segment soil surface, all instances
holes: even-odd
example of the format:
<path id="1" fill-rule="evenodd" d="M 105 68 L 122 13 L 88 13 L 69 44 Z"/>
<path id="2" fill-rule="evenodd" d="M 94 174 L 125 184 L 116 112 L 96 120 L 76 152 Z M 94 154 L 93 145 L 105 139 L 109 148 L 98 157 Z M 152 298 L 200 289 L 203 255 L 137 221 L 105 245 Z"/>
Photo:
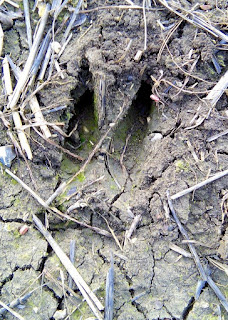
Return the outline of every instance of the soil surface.
<path id="1" fill-rule="evenodd" d="M 146 10 L 147 39 L 145 48 L 145 21 L 142 9 L 114 8 L 109 6 L 129 5 L 128 1 L 98 0 L 88 0 L 80 14 L 86 14 L 85 23 L 73 29 L 73 36 L 59 60 L 62 77 L 54 70 L 50 82 L 36 94 L 47 123 L 63 123 L 61 128 L 65 136 L 50 125 L 54 145 L 39 136 L 35 130 L 30 129 L 30 142 L 34 159 L 27 164 L 19 155 L 12 164 L 11 171 L 46 201 L 63 182 L 68 182 L 79 170 L 93 151 L 97 143 L 102 140 L 84 171 L 69 183 L 62 194 L 53 201 L 51 206 L 89 227 L 48 212 L 18 183 L 2 170 L 0 177 L 1 202 L 0 207 L 0 283 L 1 301 L 7 304 L 30 293 L 14 310 L 27 320 L 78 319 L 96 319 L 74 283 L 69 289 L 69 277 L 55 253 L 34 225 L 31 215 L 35 214 L 44 222 L 48 220 L 49 232 L 68 256 L 71 240 L 75 241 L 75 267 L 103 304 L 105 299 L 105 283 L 112 253 L 114 261 L 114 320 L 161 320 L 228 319 L 226 312 L 210 287 L 206 285 L 196 300 L 196 288 L 200 278 L 198 270 L 192 257 L 185 257 L 171 248 L 174 244 L 188 251 L 188 247 L 168 209 L 167 190 L 173 195 L 228 168 L 228 147 L 226 135 L 210 142 L 209 138 L 226 130 L 228 122 L 227 105 L 227 95 L 223 94 L 215 108 L 206 107 L 199 109 L 203 99 L 225 72 L 228 59 L 225 48 L 214 36 L 184 21 L 155 1 Z M 209 262 L 208 257 L 226 265 L 228 256 L 227 206 L 228 178 L 226 176 L 172 202 L 174 207 L 191 240 L 196 241 L 196 250 L 203 265 L 209 266 L 211 277 L 228 299 L 228 282 L 226 274 Z M 22 68 L 29 53 L 26 37 L 26 27 L 23 18 L 14 20 L 13 27 L 4 29 L 4 46 L 2 56 L 10 53 L 12 60 Z M 180 5 L 188 11 L 198 2 L 196 10 L 199 16 L 209 21 L 218 29 L 227 32 L 227 10 L 226 1 L 181 0 Z M 0 140 L 2 146 L 12 144 L 4 124 L 0 122 Z M 221 67 L 221 74 L 217 72 L 212 61 L 214 57 Z M 0 315 L 3 319 L 16 319 L 10 312 Z M 34 11 L 32 22 L 33 31 L 39 18 Z M 200 125 L 191 120 L 198 115 L 204 117 Z M 25 119 L 31 119 L 31 113 L 26 105 L 24 112 Z M 45 111 L 64 105 L 62 110 L 46 114 Z M 19 230 L 24 225 L 28 226 L 28 232 L 21 236 Z M 131 235 L 129 231 L 137 217 L 139 221 Z M 63 30 L 56 35 L 55 41 L 61 42 Z M 12 121 L 10 112 L 3 109 L 8 121 Z M 56 22 L 56 29 L 62 24 L 63 14 Z M 134 4 L 142 6 L 142 1 L 135 0 Z M 67 12 L 75 3 L 70 1 Z M 106 231 L 106 235 L 99 234 L 101 230 Z M 83 160 L 79 160 L 72 155 L 80 156 Z M 140 50 L 141 57 L 135 57 Z M 177 22 L 179 25 L 171 31 Z"/>

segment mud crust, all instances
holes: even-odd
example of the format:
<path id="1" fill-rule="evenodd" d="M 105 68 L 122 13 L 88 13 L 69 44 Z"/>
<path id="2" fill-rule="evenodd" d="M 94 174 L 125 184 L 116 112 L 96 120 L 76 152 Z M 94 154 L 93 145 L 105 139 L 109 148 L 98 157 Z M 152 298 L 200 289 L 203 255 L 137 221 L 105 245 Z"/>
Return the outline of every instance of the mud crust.
<path id="1" fill-rule="evenodd" d="M 77 127 L 73 135 L 65 139 L 55 131 L 55 143 L 86 159 L 95 145 L 116 119 L 122 109 L 122 115 L 117 126 L 104 142 L 83 174 L 70 184 L 64 194 L 53 204 L 64 212 L 79 199 L 83 205 L 70 213 L 75 219 L 108 231 L 113 230 L 122 247 L 122 252 L 114 239 L 102 236 L 69 221 L 62 221 L 59 217 L 48 215 L 49 228 L 58 244 L 68 254 L 71 240 L 76 240 L 75 265 L 84 279 L 102 302 L 104 302 L 106 274 L 110 266 L 110 251 L 114 254 L 115 287 L 114 320 L 171 320 L 218 319 L 219 302 L 210 288 L 204 287 L 199 299 L 195 301 L 195 292 L 199 276 L 193 259 L 181 257 L 171 250 L 169 244 L 173 243 L 188 250 L 174 222 L 167 214 L 166 190 L 174 194 L 205 179 L 210 175 L 228 168 L 228 147 L 226 135 L 212 142 L 207 142 L 207 138 L 227 129 L 227 95 L 223 95 L 215 108 L 200 126 L 187 130 L 190 120 L 197 111 L 199 102 L 220 78 L 214 69 L 211 60 L 218 41 L 208 34 L 185 22 L 172 34 L 158 62 L 158 54 L 167 33 L 161 31 L 158 21 L 176 22 L 176 17 L 158 5 L 146 13 L 148 36 L 148 46 L 138 63 L 134 58 L 138 50 L 143 50 L 144 40 L 144 20 L 141 10 L 106 9 L 90 11 L 85 24 L 76 30 L 60 61 L 65 79 L 56 78 L 39 92 L 38 99 L 43 109 L 52 106 L 67 105 L 67 109 L 46 115 L 47 122 L 64 122 L 64 131 L 68 134 Z M 27 320 L 60 319 L 66 308 L 72 319 L 94 319 L 88 306 L 83 302 L 79 291 L 73 286 L 74 293 L 64 296 L 61 281 L 68 283 L 68 276 L 55 254 L 32 224 L 33 212 L 44 220 L 45 210 L 18 184 L 4 173 L 0 175 L 0 261 L 0 285 L 1 301 L 7 303 L 35 289 L 34 293 L 15 310 Z M 190 237 L 204 245 L 197 246 L 197 251 L 203 263 L 207 263 L 207 257 L 219 258 L 226 263 L 228 256 L 228 244 L 227 221 L 222 223 L 221 201 L 228 188 L 227 176 L 175 201 L 174 206 Z M 37 187 L 37 192 L 45 201 L 54 192 L 61 182 L 66 181 L 80 169 L 81 163 L 39 137 L 31 129 L 31 143 L 34 159 L 30 165 Z M 5 54 L 9 54 L 18 65 L 24 61 L 28 54 L 25 24 L 18 20 L 10 30 L 6 31 Z M 205 93 L 194 94 L 171 88 L 170 84 L 182 85 L 187 77 L 178 66 L 188 69 L 195 58 L 199 59 L 195 70 L 187 85 L 187 89 Z M 209 0 L 210 10 L 200 9 L 215 25 L 222 28 L 224 24 L 218 20 L 218 11 L 226 9 L 223 1 L 217 1 L 217 6 Z M 17 158 L 11 168 L 24 182 L 34 188 L 26 165 L 22 159 Z M 210 264 L 212 278 L 227 297 L 227 276 L 221 271 Z M 110 5 L 122 5 L 123 1 L 101 1 L 87 0 L 87 9 Z M 136 215 L 141 215 L 141 220 L 130 240 L 126 240 L 126 233 Z M 0 123 L 1 146 L 10 143 L 5 127 Z M 100 81 L 105 78 L 105 109 L 100 98 Z M 226 66 L 228 58 L 224 51 L 219 51 L 221 66 Z M 29 225 L 28 232 L 22 237 L 18 231 L 23 224 Z M 153 94 L 159 95 L 161 104 L 150 100 L 153 88 Z M 204 5 L 206 1 L 192 0 L 191 5 Z M 61 201 L 76 190 L 77 194 L 68 201 Z M 15 319 L 11 314 L 7 313 L 1 319 Z M 102 176 L 102 180 L 89 186 L 87 185 Z M 223 320 L 227 316 L 221 306 Z M 165 81 L 155 84 L 161 76 Z M 129 51 L 124 50 L 132 40 Z M 142 5 L 142 1 L 135 1 L 135 5 Z M 190 5 L 187 1 L 180 0 L 186 6 Z M 190 59 L 188 54 L 193 48 L 193 52 Z"/>

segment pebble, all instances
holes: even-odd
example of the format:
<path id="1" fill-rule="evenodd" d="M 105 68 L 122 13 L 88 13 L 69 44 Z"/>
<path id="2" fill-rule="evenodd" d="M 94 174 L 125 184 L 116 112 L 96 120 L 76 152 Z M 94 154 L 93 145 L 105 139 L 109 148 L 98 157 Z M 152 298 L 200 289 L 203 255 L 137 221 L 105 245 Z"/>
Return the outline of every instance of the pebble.
<path id="1" fill-rule="evenodd" d="M 6 166 L 9 167 L 11 167 L 11 164 L 13 160 L 16 156 L 15 150 L 13 146 L 11 145 L 7 145 L 9 146 L 1 146 L 0 149 L 0 162 Z"/>
<path id="2" fill-rule="evenodd" d="M 62 310 L 57 310 L 53 316 L 54 319 L 56 320 L 60 320 L 65 318 L 67 314 L 67 313 L 66 309 Z"/>
<path id="3" fill-rule="evenodd" d="M 162 134 L 158 133 L 154 133 L 150 135 L 149 139 L 151 142 L 154 141 L 161 140 L 163 138 Z"/>

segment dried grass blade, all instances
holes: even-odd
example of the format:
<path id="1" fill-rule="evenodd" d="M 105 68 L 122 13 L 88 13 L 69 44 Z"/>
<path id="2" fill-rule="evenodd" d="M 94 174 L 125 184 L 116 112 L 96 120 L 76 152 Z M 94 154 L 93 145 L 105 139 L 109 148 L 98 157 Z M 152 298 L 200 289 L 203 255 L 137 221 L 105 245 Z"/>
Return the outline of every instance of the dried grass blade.
<path id="1" fill-rule="evenodd" d="M 143 12 L 144 28 L 144 49 L 142 50 L 146 51 L 147 49 L 147 28 L 146 13 L 146 9 L 145 11 L 146 7 L 145 9 L 146 0 L 143 0 Z"/>
<path id="2" fill-rule="evenodd" d="M 25 85 L 28 81 L 28 77 L 33 63 L 38 50 L 39 45 L 43 35 L 44 29 L 46 25 L 49 14 L 50 9 L 50 5 L 48 4 L 47 3 L 44 14 L 41 19 L 38 31 L 33 44 L 30 51 L 28 58 L 26 62 L 22 73 L 18 81 L 13 93 L 12 98 L 8 104 L 7 108 L 13 109 L 16 105 L 24 88 Z"/>
<path id="3" fill-rule="evenodd" d="M 207 259 L 215 266 L 226 273 L 227 277 L 228 275 L 228 266 L 217 261 L 209 257 Z"/>
<path id="4" fill-rule="evenodd" d="M 18 306 L 20 304 L 26 303 L 25 302 L 32 294 L 36 289 L 35 289 L 33 290 L 21 297 L 17 298 L 12 301 L 7 305 L 9 308 L 13 308 Z M 0 308 L 0 316 L 4 315 L 7 311 L 4 307 L 2 308 Z"/>
<path id="5" fill-rule="evenodd" d="M 138 215 L 136 215 L 133 220 L 129 229 L 129 230 L 126 231 L 126 237 L 129 241 L 133 233 L 136 229 L 142 218 L 142 215 L 140 214 Z"/>
<path id="6" fill-rule="evenodd" d="M 54 207 L 50 207 L 50 210 L 58 215 L 58 217 L 59 217 L 70 220 L 83 227 L 90 229 L 99 234 L 104 236 L 111 237 L 112 237 L 112 234 L 105 230 L 101 229 L 97 227 L 92 226 L 85 223 L 77 220 L 73 218 L 67 214 L 63 213 L 56 208 Z"/>
<path id="7" fill-rule="evenodd" d="M 105 307 L 105 315 L 104 320 L 113 320 L 113 315 L 114 297 L 114 266 L 113 255 L 111 252 L 111 265 L 108 272 L 106 282 L 106 288 Z"/>
<path id="8" fill-rule="evenodd" d="M 1 301 L 0 300 L 0 305 L 1 305 L 15 317 L 20 320 L 25 320 L 25 318 L 21 316 L 16 312 L 9 307 L 4 303 Z"/>
<path id="9" fill-rule="evenodd" d="M 51 235 L 45 228 L 42 223 L 37 217 L 36 215 L 33 215 L 33 220 L 35 223 L 38 229 L 43 235 L 51 246 L 62 263 L 78 287 L 83 296 L 93 312 L 98 319 L 101 320 L 103 319 L 103 317 L 99 310 L 104 310 L 104 307 L 95 295 L 90 289 L 83 279 L 79 273 L 73 265 L 70 260 L 60 247 L 56 242 Z"/>
<path id="10" fill-rule="evenodd" d="M 64 181 L 61 185 L 61 188 L 59 188 L 50 196 L 46 202 L 47 205 L 50 205 L 55 198 L 60 195 L 65 188 L 66 187 L 66 183 Z"/>
<path id="11" fill-rule="evenodd" d="M 52 10 L 58 10 L 60 6 L 62 1 L 60 0 L 53 0 L 52 3 L 51 11 Z"/>
<path id="12" fill-rule="evenodd" d="M 188 258 L 192 258 L 192 257 L 191 253 L 188 252 L 182 248 L 172 243 L 170 243 L 169 246 L 170 249 L 178 253 L 183 256 Z"/>
<path id="13" fill-rule="evenodd" d="M 6 55 L 6 57 L 12 70 L 15 77 L 18 82 L 20 75 L 22 71 L 21 70 L 13 61 L 9 55 Z"/>
<path id="14" fill-rule="evenodd" d="M 175 194 L 170 197 L 171 200 L 174 200 L 179 198 L 185 195 L 202 187 L 224 176 L 228 174 L 228 169 L 226 170 L 225 170 L 216 174 L 213 176 L 195 185 L 182 191 Z"/>
<path id="15" fill-rule="evenodd" d="M 28 186 L 19 178 L 8 169 L 5 169 L 5 172 L 8 174 L 16 181 L 20 184 L 22 185 L 22 187 L 30 193 L 44 208 L 49 209 L 49 208 L 45 201 L 38 195 Z"/>
<path id="16" fill-rule="evenodd" d="M 67 4 L 69 0 L 67 0 L 63 1 L 64 2 L 58 0 L 55 0 L 53 1 L 52 10 L 55 10 L 54 17 L 54 19 L 57 19 L 58 16 Z M 60 3 L 62 2 L 62 4 Z"/>
<path id="17" fill-rule="evenodd" d="M 4 35 L 1 23 L 0 24 L 0 57 L 2 53 L 3 45 Z"/>
<path id="18" fill-rule="evenodd" d="M 37 79 L 40 81 L 42 81 L 44 78 L 45 73 L 50 59 L 52 51 L 51 45 L 50 43 L 44 59 L 42 65 Z"/>
<path id="19" fill-rule="evenodd" d="M 45 138 L 47 138 L 47 139 L 51 137 L 51 133 L 46 123 L 41 110 L 37 99 L 35 95 L 32 95 L 32 96 L 28 103 L 29 103 L 31 109 L 34 114 L 35 118 L 37 123 L 42 123 L 42 125 L 40 125 L 40 128 L 43 133 Z M 16 78 L 19 79 L 22 73 L 22 72 L 19 67 L 16 66 L 9 56 L 7 56 L 7 58 L 10 64 Z"/>
<path id="20" fill-rule="evenodd" d="M 54 283 L 60 290 L 62 287 L 59 280 L 57 279 L 53 276 L 52 277 L 51 271 L 50 273 L 48 269 L 44 268 L 44 269 L 42 273 L 48 281 Z M 70 297 L 70 295 L 73 297 L 77 297 L 76 293 L 71 289 L 68 285 L 64 284 L 64 289 L 68 291 L 71 294 L 67 296 Z"/>
<path id="21" fill-rule="evenodd" d="M 211 288 L 217 296 L 220 301 L 228 313 L 228 303 L 224 295 L 223 294 L 214 282 L 211 277 L 207 275 L 205 270 L 203 266 L 200 261 L 199 257 L 193 244 L 189 243 L 188 242 L 189 249 L 191 253 L 197 267 L 202 278 L 202 280 L 206 281 Z M 176 213 L 171 199 L 169 195 L 169 193 L 167 190 L 167 194 L 168 204 L 173 217 L 182 235 L 186 240 L 190 240 L 186 231 L 182 225 Z"/>
<path id="22" fill-rule="evenodd" d="M 68 38 L 67 38 L 65 42 L 62 46 L 60 52 L 58 54 L 58 60 L 64 51 L 66 47 L 70 41 L 73 35 L 71 32 Z"/>
<path id="23" fill-rule="evenodd" d="M 79 221 L 73 218 L 68 215 L 61 212 L 61 211 L 54 207 L 49 207 L 48 203 L 46 202 L 36 193 L 28 186 L 18 177 L 14 174 L 8 169 L 5 169 L 5 172 L 8 174 L 16 181 L 26 190 L 31 194 L 33 198 L 37 200 L 41 205 L 42 206 L 51 213 L 53 214 L 57 214 L 58 216 L 59 217 L 67 219 L 72 221 L 86 228 L 88 228 L 99 234 L 109 237 L 111 237 L 111 234 L 105 230 L 101 229 L 100 228 L 91 226 L 85 223 Z M 57 188 L 56 192 L 58 190 Z"/>
<path id="24" fill-rule="evenodd" d="M 36 122 L 41 123 L 45 123 L 45 119 L 44 118 L 37 99 L 36 96 L 33 96 L 29 102 L 30 107 L 35 116 Z M 51 137 L 51 133 L 47 125 L 45 124 L 41 125 L 40 124 L 40 128 L 42 132 L 43 133 L 45 138 L 47 139 Z"/>
<path id="25" fill-rule="evenodd" d="M 203 99 L 209 101 L 212 107 L 214 107 L 220 98 L 227 88 L 228 86 L 228 70 L 220 79 L 218 82 L 209 93 L 206 98 Z"/>
<path id="26" fill-rule="evenodd" d="M 13 1 L 9 0 L 4 0 L 3 3 L 5 1 L 6 2 L 13 6 L 13 7 L 18 8 L 19 8 L 19 4 Z"/>
<path id="27" fill-rule="evenodd" d="M 116 243 L 120 249 L 122 252 L 123 250 L 123 249 L 117 237 L 116 236 L 114 231 L 110 226 L 107 220 L 104 216 L 101 215 L 102 217 L 105 221 L 114 239 Z"/>
<path id="28" fill-rule="evenodd" d="M 42 42 L 42 43 L 40 47 L 39 52 L 37 56 L 34 61 L 33 65 L 32 65 L 30 74 L 31 78 L 29 82 L 29 86 L 32 87 L 35 81 L 35 78 L 36 76 L 42 61 L 43 61 L 44 58 L 48 49 L 51 39 L 51 30 L 49 30 L 46 35 Z"/>
<path id="29" fill-rule="evenodd" d="M 75 261 L 75 245 L 76 241 L 75 240 L 71 240 L 70 243 L 70 250 L 69 254 L 70 260 L 72 263 L 73 265 Z M 73 284 L 73 280 L 71 276 L 69 276 L 68 283 L 69 288 L 73 289 L 72 288 Z"/>
<path id="30" fill-rule="evenodd" d="M 78 161 L 82 161 L 85 160 L 81 157 L 73 153 L 56 143 L 52 140 L 44 137 L 45 136 L 34 127 L 33 129 L 35 130 L 38 135 L 39 135 L 50 144 L 63 151 L 64 153 L 68 154 L 74 158 L 80 160 Z M 61 186 L 60 184 L 59 189 Z"/>
<path id="31" fill-rule="evenodd" d="M 211 142 L 223 136 L 228 134 L 228 129 L 226 130 L 224 130 L 224 131 L 210 137 L 205 141 L 210 142 Z"/>
<path id="32" fill-rule="evenodd" d="M 170 11 L 181 17 L 181 18 L 194 25 L 203 29 L 211 34 L 216 37 L 223 39 L 227 42 L 228 42 L 228 36 L 208 23 L 202 19 L 198 17 L 191 11 L 186 10 L 178 5 L 178 3 L 174 1 L 169 2 L 165 0 L 159 0 L 160 3 L 164 6 Z"/>
<path id="33" fill-rule="evenodd" d="M 66 41 L 68 37 L 74 23 L 81 7 L 82 6 L 83 0 L 79 0 L 73 14 L 68 26 L 65 32 L 64 36 L 62 40 L 62 43 L 63 45 Z"/>
<path id="34" fill-rule="evenodd" d="M 89 155 L 87 159 L 79 170 L 66 182 L 66 186 L 67 186 L 72 182 L 73 182 L 76 177 L 81 173 L 84 172 L 85 169 L 92 159 L 101 146 L 104 141 L 111 132 L 116 126 L 118 122 L 118 121 L 123 113 L 124 109 L 124 104 L 116 118 L 115 122 L 114 122 L 113 126 L 110 126 L 109 128 L 100 139 L 92 151 Z M 61 185 L 57 188 L 62 188 L 62 185 Z M 64 192 L 64 188 L 63 191 L 61 192 Z"/>
<path id="35" fill-rule="evenodd" d="M 32 154 L 31 149 L 28 142 L 27 138 L 22 128 L 22 122 L 19 114 L 17 111 L 13 111 L 13 108 L 11 108 L 12 112 L 13 119 L 15 127 L 17 128 L 17 132 L 21 147 L 21 148 L 27 155 L 28 159 L 32 160 Z M 7 96 L 8 94 L 8 98 L 9 102 L 11 101 L 12 89 L 12 84 L 10 74 L 8 59 L 5 57 L 3 60 L 3 66 L 4 80 Z"/>
<path id="36" fill-rule="evenodd" d="M 29 8 L 29 4 L 28 0 L 23 0 L 24 12 L 26 27 L 27 32 L 27 36 L 29 48 L 33 47 L 32 46 L 32 32 L 30 20 Z"/>

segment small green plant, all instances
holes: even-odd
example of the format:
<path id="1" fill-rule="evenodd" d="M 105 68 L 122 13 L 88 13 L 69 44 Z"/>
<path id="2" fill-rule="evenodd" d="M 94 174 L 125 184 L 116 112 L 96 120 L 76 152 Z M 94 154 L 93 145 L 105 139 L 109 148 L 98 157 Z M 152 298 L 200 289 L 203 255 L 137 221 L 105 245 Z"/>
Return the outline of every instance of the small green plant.
<path id="1" fill-rule="evenodd" d="M 176 171 L 178 172 L 183 171 L 188 172 L 190 168 L 190 166 L 188 162 L 187 161 L 179 160 L 175 163 L 176 167 Z"/>
<path id="2" fill-rule="evenodd" d="M 79 182 L 83 182 L 85 180 L 85 176 L 84 172 L 80 172 L 82 173 L 78 174 L 77 179 Z"/>

